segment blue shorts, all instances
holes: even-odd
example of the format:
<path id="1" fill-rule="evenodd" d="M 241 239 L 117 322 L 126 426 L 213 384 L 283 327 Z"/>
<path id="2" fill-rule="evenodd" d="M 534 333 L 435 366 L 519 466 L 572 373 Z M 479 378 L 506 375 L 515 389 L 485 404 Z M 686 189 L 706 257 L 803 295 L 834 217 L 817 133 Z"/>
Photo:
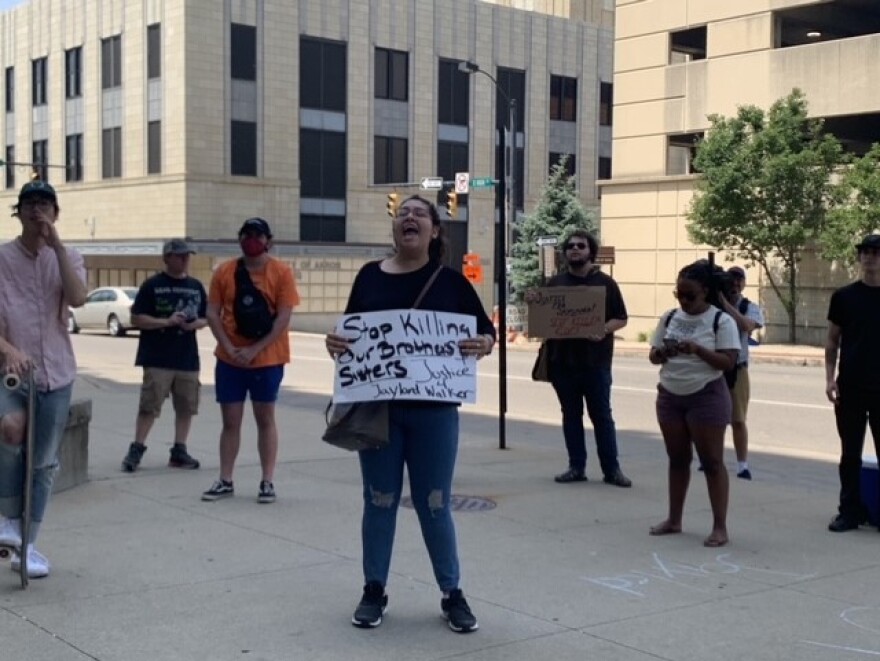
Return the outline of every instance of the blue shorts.
<path id="1" fill-rule="evenodd" d="M 219 404 L 244 402 L 250 392 L 251 402 L 261 402 L 268 403 L 277 401 L 280 386 L 284 373 L 284 365 L 278 365 L 254 368 L 244 368 L 235 366 L 217 359 L 215 370 L 215 386 L 216 400 Z"/>

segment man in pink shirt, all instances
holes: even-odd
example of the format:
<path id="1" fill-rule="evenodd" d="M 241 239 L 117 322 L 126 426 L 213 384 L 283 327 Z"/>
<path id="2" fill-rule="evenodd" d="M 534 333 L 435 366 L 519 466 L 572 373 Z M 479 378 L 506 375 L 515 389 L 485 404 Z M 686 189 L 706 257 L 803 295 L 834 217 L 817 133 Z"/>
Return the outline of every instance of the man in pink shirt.
<path id="1" fill-rule="evenodd" d="M 76 374 L 76 364 L 67 328 L 68 306 L 80 307 L 86 299 L 85 271 L 82 256 L 62 244 L 55 226 L 60 212 L 55 191 L 48 183 L 37 180 L 28 183 L 21 189 L 13 215 L 19 218 L 22 228 L 20 236 L 0 247 L 0 360 L 2 372 L 22 375 L 33 369 L 36 396 L 33 493 L 30 540 L 21 540 L 21 520 L 23 481 L 23 462 L 22 449 L 26 431 L 26 393 L 23 387 L 13 391 L 0 387 L 0 516 L 0 543 L 17 547 L 28 553 L 28 573 L 33 578 L 46 577 L 49 572 L 49 561 L 33 547 L 52 492 L 59 445 L 67 419 L 73 384 Z M 18 572 L 20 560 L 17 553 L 11 567 Z"/>

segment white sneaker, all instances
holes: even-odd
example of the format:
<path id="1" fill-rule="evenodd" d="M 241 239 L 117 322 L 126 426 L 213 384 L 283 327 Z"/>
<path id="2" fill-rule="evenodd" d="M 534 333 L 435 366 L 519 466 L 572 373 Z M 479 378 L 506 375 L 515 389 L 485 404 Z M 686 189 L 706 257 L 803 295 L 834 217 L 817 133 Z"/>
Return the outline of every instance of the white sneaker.
<path id="1" fill-rule="evenodd" d="M 33 544 L 28 544 L 28 558 L 27 569 L 28 577 L 33 579 L 38 578 L 46 578 L 49 574 L 50 568 L 50 564 L 47 558 L 34 548 Z M 14 553 L 11 563 L 11 569 L 16 572 L 20 571 L 21 561 L 19 553 Z"/>
<path id="2" fill-rule="evenodd" d="M 21 548 L 22 541 L 21 534 L 21 519 L 4 519 L 0 527 L 0 546 L 9 546 L 17 549 Z"/>

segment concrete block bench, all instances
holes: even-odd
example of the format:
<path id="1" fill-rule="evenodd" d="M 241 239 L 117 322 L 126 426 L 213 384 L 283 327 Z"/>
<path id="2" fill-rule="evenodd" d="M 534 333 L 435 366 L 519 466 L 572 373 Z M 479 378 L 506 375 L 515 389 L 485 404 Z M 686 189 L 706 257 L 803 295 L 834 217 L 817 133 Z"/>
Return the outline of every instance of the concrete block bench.
<path id="1" fill-rule="evenodd" d="M 54 485 L 53 492 L 58 493 L 88 481 L 88 463 L 89 425 L 92 415 L 92 400 L 76 400 L 71 403 L 68 419 L 59 453 L 60 471 L 57 476 Z"/>

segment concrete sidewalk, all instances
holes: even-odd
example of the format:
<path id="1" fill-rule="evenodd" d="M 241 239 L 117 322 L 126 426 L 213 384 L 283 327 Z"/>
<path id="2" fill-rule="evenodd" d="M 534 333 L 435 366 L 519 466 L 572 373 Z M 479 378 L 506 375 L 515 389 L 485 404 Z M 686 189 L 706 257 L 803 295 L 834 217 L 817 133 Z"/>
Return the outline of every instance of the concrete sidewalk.
<path id="1" fill-rule="evenodd" d="M 880 656 L 880 558 L 876 528 L 836 535 L 824 529 L 837 501 L 837 468 L 829 463 L 766 455 L 752 457 L 760 469 L 752 483 L 731 479 L 730 546 L 716 550 L 701 546 L 711 521 L 704 480 L 695 472 L 681 536 L 649 537 L 647 528 L 666 516 L 666 461 L 659 434 L 629 429 L 619 420 L 622 465 L 635 484 L 628 490 L 605 485 L 591 457 L 590 482 L 560 486 L 551 479 L 565 464 L 559 427 L 510 420 L 507 451 L 496 450 L 497 420 L 462 410 L 461 446 L 455 489 L 464 510 L 456 514 L 466 594 L 482 627 L 470 636 L 451 633 L 440 617 L 438 595 L 413 510 L 401 508 L 390 585 L 390 610 L 380 629 L 363 631 L 348 624 L 362 588 L 359 531 L 361 488 L 356 457 L 321 443 L 323 395 L 285 390 L 278 412 L 283 441 L 276 481 L 279 499 L 273 506 L 255 503 L 259 471 L 252 424 L 248 421 L 236 475 L 236 498 L 203 504 L 198 497 L 216 476 L 219 413 L 207 391 L 193 431 L 190 451 L 204 462 L 199 472 L 165 469 L 168 445 L 160 441 L 171 411 L 159 422 L 140 472 L 121 474 L 118 466 L 130 438 L 137 384 L 82 373 L 76 396 L 93 398 L 91 482 L 55 497 L 39 544 L 53 562 L 53 575 L 22 592 L 12 571 L 0 572 L 0 659 L 36 661 L 446 659 L 490 661 L 505 659 L 695 660 L 861 659 Z"/>

